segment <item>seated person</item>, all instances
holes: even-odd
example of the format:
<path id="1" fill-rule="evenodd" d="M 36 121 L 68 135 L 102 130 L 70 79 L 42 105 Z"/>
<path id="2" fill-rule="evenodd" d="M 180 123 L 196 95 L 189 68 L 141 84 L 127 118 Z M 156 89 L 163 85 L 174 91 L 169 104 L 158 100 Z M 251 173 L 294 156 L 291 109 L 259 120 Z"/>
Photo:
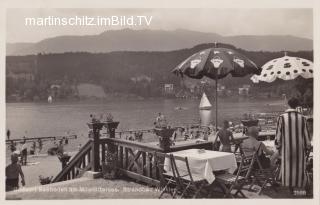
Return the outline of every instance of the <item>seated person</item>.
<path id="1" fill-rule="evenodd" d="M 269 149 L 265 146 L 265 144 L 260 141 L 257 140 L 257 138 L 259 134 L 259 128 L 255 126 L 252 127 L 249 127 L 248 130 L 247 134 L 249 138 L 245 140 L 241 143 L 241 147 L 244 152 L 245 155 L 251 155 L 255 153 L 258 149 L 258 158 L 263 168 L 267 168 L 270 167 L 273 162 L 271 162 L 269 158 L 266 157 L 266 155 L 271 156 L 273 160 L 274 157 L 272 156 L 278 153 L 274 153 L 274 151 Z"/>
<path id="2" fill-rule="evenodd" d="M 220 147 L 220 151 L 225 152 L 231 152 L 231 143 L 233 139 L 233 135 L 231 131 L 227 128 L 229 128 L 229 122 L 225 120 L 223 124 L 223 125 L 222 129 L 218 131 L 216 140 L 219 140 L 222 145 L 222 147 Z"/>

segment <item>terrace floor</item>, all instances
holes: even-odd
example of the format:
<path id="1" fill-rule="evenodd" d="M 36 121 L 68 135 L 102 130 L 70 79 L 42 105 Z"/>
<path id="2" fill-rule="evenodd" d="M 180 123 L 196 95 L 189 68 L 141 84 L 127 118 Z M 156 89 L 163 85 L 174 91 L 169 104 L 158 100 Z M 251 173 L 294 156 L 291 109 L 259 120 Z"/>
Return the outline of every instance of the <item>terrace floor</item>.
<path id="1" fill-rule="evenodd" d="M 6 193 L 6 200 L 43 200 L 72 199 L 157 199 L 160 193 L 158 189 L 137 183 L 133 181 L 117 179 L 117 180 L 93 179 L 83 177 L 83 178 L 62 182 L 46 185 L 23 188 L 19 190 Z M 277 192 L 270 189 L 266 189 L 263 194 L 259 195 L 255 192 L 243 191 L 248 198 L 261 198 L 265 199 L 272 198 L 292 198 L 287 190 L 281 189 Z M 163 198 L 170 198 L 170 195 L 165 194 Z M 222 198 L 217 196 L 213 198 Z"/>

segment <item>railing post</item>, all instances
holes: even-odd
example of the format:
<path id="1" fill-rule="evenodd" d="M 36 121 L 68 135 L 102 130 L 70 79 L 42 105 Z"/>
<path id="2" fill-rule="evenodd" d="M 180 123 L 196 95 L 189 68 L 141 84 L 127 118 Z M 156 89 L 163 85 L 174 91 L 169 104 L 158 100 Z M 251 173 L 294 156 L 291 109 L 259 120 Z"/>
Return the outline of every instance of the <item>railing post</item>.
<path id="1" fill-rule="evenodd" d="M 156 134 L 159 138 L 159 144 L 160 148 L 162 148 L 164 152 L 168 152 L 170 149 L 171 142 L 170 139 L 173 134 L 174 130 L 175 129 L 164 127 L 156 128 L 154 130 Z"/>
<path id="2" fill-rule="evenodd" d="M 97 122 L 90 122 L 92 123 L 88 123 L 89 128 L 92 129 L 93 133 L 92 149 L 91 160 L 92 171 L 97 172 L 99 171 L 100 167 L 100 161 L 99 152 L 100 154 L 99 146 L 100 142 L 99 141 L 100 135 L 100 131 L 102 128 L 104 124 L 105 123 Z"/>
<path id="3" fill-rule="evenodd" d="M 62 171 L 64 168 L 65 167 L 66 167 L 69 160 L 70 160 L 71 156 L 62 154 L 63 155 L 59 155 L 58 157 L 60 161 L 62 166 Z"/>
<path id="4" fill-rule="evenodd" d="M 106 161 L 106 165 L 104 168 L 103 172 L 104 178 L 113 179 L 117 178 L 116 177 L 117 156 L 117 146 L 112 143 L 108 143 L 107 146 Z M 105 122 L 105 127 L 107 128 L 109 136 L 109 138 L 115 138 L 115 131 L 119 124 L 119 122 L 109 121 L 110 122 Z"/>

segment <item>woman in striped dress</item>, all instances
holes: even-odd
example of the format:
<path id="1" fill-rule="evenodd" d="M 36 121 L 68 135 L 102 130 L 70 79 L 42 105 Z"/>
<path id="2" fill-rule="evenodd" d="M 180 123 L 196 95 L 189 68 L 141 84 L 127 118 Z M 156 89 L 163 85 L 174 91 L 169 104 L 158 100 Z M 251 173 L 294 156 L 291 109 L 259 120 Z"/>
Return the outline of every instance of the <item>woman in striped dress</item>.
<path id="1" fill-rule="evenodd" d="M 287 102 L 291 109 L 286 110 L 285 113 L 279 116 L 277 124 L 275 144 L 281 156 L 281 176 L 282 185 L 291 188 L 305 188 L 307 182 L 306 165 L 306 150 L 310 148 L 310 138 L 306 122 L 307 124 L 306 118 L 302 114 L 298 113 L 295 109 L 299 104 L 299 100 L 295 98 L 292 98 Z"/>

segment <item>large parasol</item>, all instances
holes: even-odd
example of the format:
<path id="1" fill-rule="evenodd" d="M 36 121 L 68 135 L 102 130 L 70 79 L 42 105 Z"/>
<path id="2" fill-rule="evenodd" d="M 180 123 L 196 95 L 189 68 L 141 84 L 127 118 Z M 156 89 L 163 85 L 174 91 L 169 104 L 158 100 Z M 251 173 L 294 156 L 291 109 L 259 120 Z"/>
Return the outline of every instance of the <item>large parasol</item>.
<path id="1" fill-rule="evenodd" d="M 289 80 L 293 80 L 300 76 L 306 79 L 311 78 L 313 78 L 313 62 L 310 61 L 302 58 L 296 57 L 287 56 L 287 54 L 285 51 L 285 56 L 280 58 L 277 58 L 267 62 L 267 63 L 262 66 L 262 70 L 260 75 L 252 75 L 251 80 L 255 83 L 257 83 L 261 81 L 270 83 L 276 80 L 276 79 Z"/>
<path id="2" fill-rule="evenodd" d="M 206 76 L 210 78 L 215 80 L 216 84 L 216 104 L 216 132 L 217 130 L 218 111 L 217 90 L 217 85 L 218 79 L 226 77 L 229 73 L 234 77 L 242 77 L 249 74 L 260 74 L 261 69 L 257 67 L 255 63 L 237 51 L 231 49 L 225 48 L 221 48 L 214 46 L 216 47 L 203 50 L 194 54 L 178 65 L 172 72 L 182 77 L 185 75 L 191 78 L 200 79 Z"/>
<path id="3" fill-rule="evenodd" d="M 313 78 L 313 63 L 310 61 L 302 58 L 287 56 L 286 53 L 284 57 L 274 59 L 268 62 L 262 66 L 262 71 L 260 75 L 254 75 L 250 78 L 254 83 L 258 83 L 260 81 L 268 82 L 272 82 L 276 80 L 278 78 L 284 80 L 292 80 L 298 77 L 298 76 L 302 76 L 304 78 Z"/>

